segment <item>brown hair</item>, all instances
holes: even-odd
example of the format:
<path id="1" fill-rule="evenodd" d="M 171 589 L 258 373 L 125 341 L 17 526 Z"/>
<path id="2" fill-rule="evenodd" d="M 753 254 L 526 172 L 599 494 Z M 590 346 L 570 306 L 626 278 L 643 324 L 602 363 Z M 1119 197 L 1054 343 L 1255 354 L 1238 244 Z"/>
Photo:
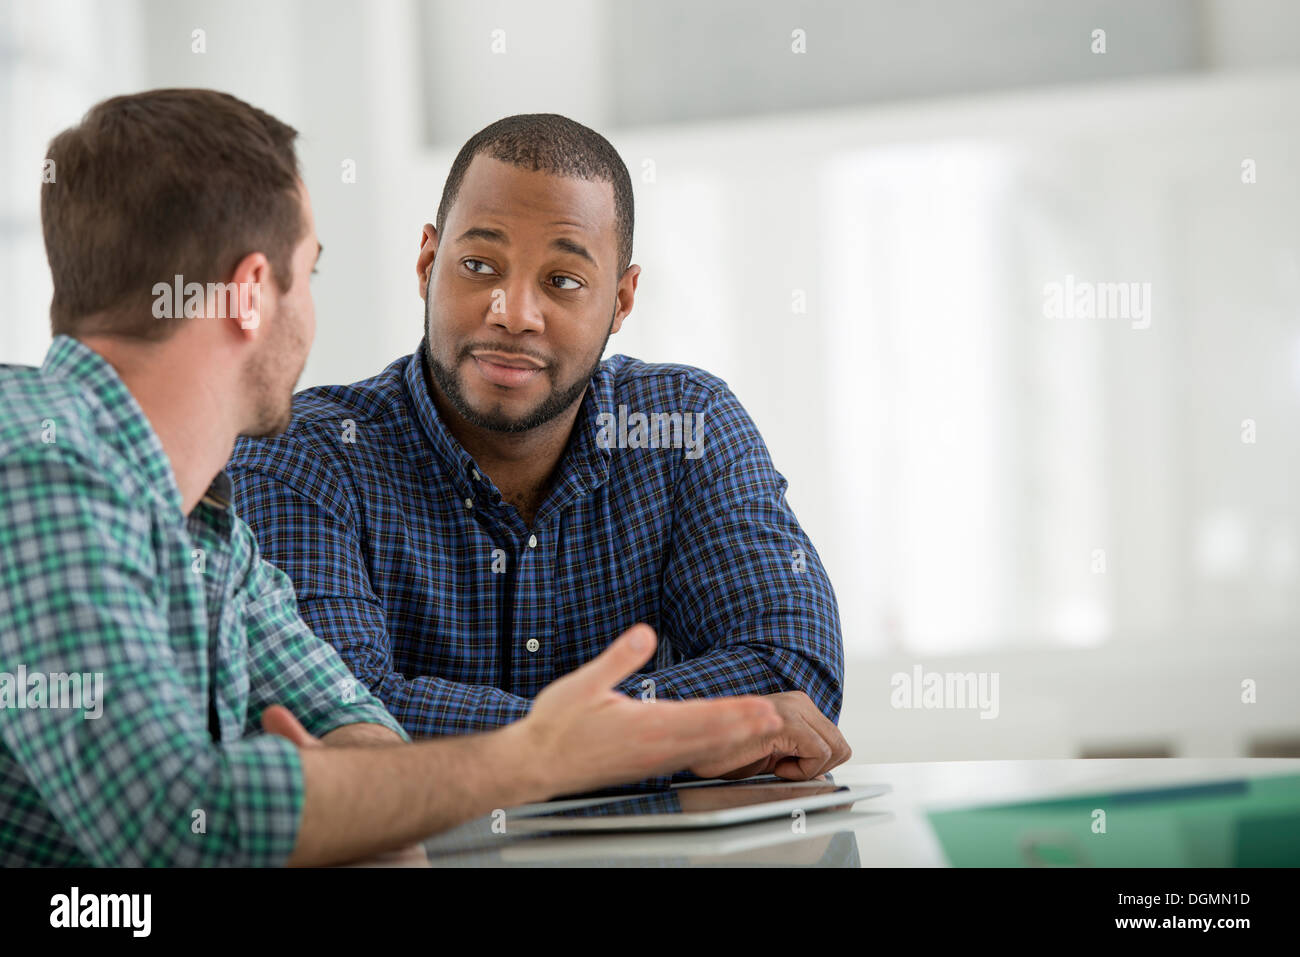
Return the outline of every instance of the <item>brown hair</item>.
<path id="1" fill-rule="evenodd" d="M 178 324 L 154 318 L 151 306 L 155 283 L 171 284 L 176 273 L 186 282 L 224 282 L 244 255 L 259 251 L 266 255 L 278 288 L 286 292 L 292 282 L 291 255 L 306 229 L 297 188 L 299 172 L 294 146 L 297 130 L 229 94 L 203 89 L 162 89 L 108 99 L 94 106 L 77 125 L 57 135 L 48 146 L 53 176 L 41 186 L 41 212 L 45 246 L 53 280 L 51 323 L 53 334 L 81 335 L 103 333 L 148 339 L 164 339 Z"/>

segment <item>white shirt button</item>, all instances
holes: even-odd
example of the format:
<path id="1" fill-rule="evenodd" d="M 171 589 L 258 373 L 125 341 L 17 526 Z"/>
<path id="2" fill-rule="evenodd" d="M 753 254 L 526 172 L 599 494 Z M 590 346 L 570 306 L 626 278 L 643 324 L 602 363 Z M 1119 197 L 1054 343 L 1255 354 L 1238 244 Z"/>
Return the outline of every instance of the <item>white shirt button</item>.
<path id="1" fill-rule="evenodd" d="M 540 647 L 540 644 L 538 640 L 534 638 L 527 639 L 527 641 L 525 646 L 529 653 L 536 653 Z"/>
<path id="2" fill-rule="evenodd" d="M 472 474 L 475 481 L 481 481 L 480 473 L 476 470 L 472 470 Z"/>
<path id="3" fill-rule="evenodd" d="M 531 548 L 535 548 L 537 544 L 537 538 L 535 534 L 530 534 L 528 541 L 528 546 Z"/>
<path id="4" fill-rule="evenodd" d="M 473 505 L 473 500 L 468 498 L 465 501 L 465 509 L 472 509 Z"/>

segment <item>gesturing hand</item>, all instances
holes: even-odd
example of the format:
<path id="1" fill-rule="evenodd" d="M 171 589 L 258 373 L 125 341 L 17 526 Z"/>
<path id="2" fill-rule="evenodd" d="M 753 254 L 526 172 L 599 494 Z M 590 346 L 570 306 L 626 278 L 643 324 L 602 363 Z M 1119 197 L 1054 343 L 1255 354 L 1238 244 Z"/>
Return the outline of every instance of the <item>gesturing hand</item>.
<path id="1" fill-rule="evenodd" d="M 600 656 L 544 688 L 536 697 L 529 715 L 519 722 L 528 734 L 530 756 L 540 763 L 539 774 L 556 785 L 554 793 L 570 793 L 643 779 L 719 760 L 753 739 L 765 739 L 781 725 L 773 702 L 762 697 L 748 696 L 687 701 L 641 701 L 613 689 L 649 659 L 657 642 L 650 626 L 638 623 L 620 636 Z"/>

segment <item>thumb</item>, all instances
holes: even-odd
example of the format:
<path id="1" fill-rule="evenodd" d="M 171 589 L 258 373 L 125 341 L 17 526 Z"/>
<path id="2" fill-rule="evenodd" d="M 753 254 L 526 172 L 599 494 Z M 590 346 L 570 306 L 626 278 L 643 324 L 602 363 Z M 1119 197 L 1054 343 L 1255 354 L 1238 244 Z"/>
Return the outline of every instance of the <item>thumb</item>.
<path id="1" fill-rule="evenodd" d="M 262 726 L 265 732 L 283 737 L 298 747 L 322 747 L 320 740 L 309 733 L 286 707 L 278 705 L 271 705 L 262 712 Z"/>
<path id="2" fill-rule="evenodd" d="M 569 676 L 573 685 L 579 686 L 588 693 L 608 691 L 648 661 L 656 646 L 657 640 L 654 630 L 648 624 L 638 623 L 626 630 L 599 655 Z"/>

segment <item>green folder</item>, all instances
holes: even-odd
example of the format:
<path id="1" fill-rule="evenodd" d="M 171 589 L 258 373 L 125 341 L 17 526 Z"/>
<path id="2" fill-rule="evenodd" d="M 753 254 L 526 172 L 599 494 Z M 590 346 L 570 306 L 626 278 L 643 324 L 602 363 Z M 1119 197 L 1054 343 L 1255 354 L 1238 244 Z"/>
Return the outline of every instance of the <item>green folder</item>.
<path id="1" fill-rule="evenodd" d="M 1098 867 L 1255 867 L 1300 866 L 1300 774 L 1293 774 L 1067 797 L 1049 800 L 930 811 L 927 816 L 951 865 L 958 867 L 1012 867 L 1035 866 Z"/>

